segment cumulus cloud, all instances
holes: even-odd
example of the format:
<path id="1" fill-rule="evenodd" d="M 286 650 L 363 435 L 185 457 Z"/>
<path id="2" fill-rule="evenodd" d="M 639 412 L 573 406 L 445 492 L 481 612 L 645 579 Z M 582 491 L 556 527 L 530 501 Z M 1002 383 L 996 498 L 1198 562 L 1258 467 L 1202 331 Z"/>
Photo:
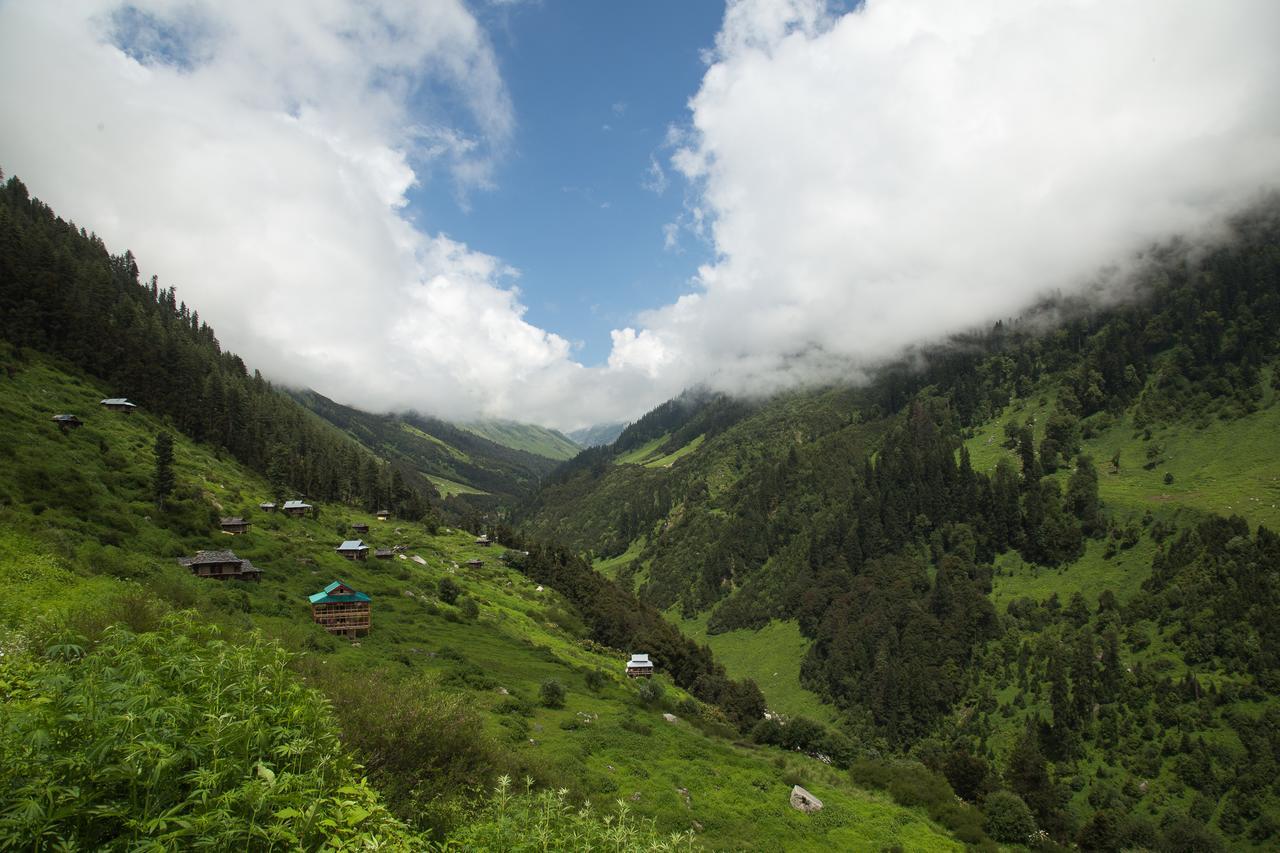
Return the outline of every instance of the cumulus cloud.
<path id="1" fill-rule="evenodd" d="M 1175 234 L 1202 235 L 1280 180 L 1280 5 L 1268 0 L 1204 3 L 1199 0 L 978 0 L 961 4 L 920 0 L 871 0 L 841 14 L 818 0 L 739 0 L 730 3 L 673 165 L 693 186 L 684 221 L 707 226 L 717 259 L 699 270 L 696 293 L 642 316 L 640 328 L 615 337 L 615 359 L 651 371 L 653 365 L 687 366 L 723 389 L 765 391 L 799 381 L 845 376 L 908 345 L 1015 313 L 1048 290 L 1072 291 L 1153 242 Z"/>
<path id="2" fill-rule="evenodd" d="M 0 6 L 0 163 L 60 212 L 95 230 L 117 251 L 132 247 L 147 274 L 156 273 L 216 328 L 224 344 L 278 382 L 310 386 L 343 401 L 378 410 L 413 408 L 450 417 L 503 416 L 573 428 L 599 418 L 631 415 L 647 377 L 642 371 L 587 370 L 570 359 L 568 342 L 525 321 L 515 271 L 499 260 L 410 221 L 405 194 L 417 181 L 447 181 L 461 197 L 488 187 L 515 130 L 515 114 L 488 39 L 461 0 L 275 0 L 267 4 L 248 0 L 33 2 Z"/>

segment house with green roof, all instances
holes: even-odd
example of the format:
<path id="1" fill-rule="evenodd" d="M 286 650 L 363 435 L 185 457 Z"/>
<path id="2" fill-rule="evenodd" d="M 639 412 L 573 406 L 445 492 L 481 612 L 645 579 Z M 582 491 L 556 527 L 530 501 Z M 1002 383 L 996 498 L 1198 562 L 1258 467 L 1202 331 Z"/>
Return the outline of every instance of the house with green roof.
<path id="1" fill-rule="evenodd" d="M 341 581 L 337 580 L 325 587 L 322 591 L 309 596 L 313 620 L 326 629 L 329 633 L 353 637 L 369 631 L 371 623 L 371 597 L 365 593 L 356 591 Z"/>

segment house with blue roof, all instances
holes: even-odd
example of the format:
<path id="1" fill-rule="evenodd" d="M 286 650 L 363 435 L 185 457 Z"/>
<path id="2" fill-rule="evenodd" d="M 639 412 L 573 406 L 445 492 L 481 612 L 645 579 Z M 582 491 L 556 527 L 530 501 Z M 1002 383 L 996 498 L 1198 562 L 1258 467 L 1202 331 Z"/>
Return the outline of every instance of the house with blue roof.
<path id="1" fill-rule="evenodd" d="M 325 587 L 322 591 L 309 596 L 313 619 L 318 624 L 325 628 L 329 633 L 353 637 L 369 631 L 371 623 L 371 597 L 365 593 L 356 591 L 338 579 Z"/>
<path id="2" fill-rule="evenodd" d="M 339 555 L 351 560 L 366 560 L 369 552 L 369 546 L 358 539 L 356 540 L 346 540 L 338 547 L 335 550 Z"/>

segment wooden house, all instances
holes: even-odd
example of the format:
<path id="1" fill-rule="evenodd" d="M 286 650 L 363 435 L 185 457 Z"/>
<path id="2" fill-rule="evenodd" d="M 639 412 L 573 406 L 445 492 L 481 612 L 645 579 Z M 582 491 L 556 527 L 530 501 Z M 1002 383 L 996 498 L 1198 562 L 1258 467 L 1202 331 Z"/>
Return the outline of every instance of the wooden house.
<path id="1" fill-rule="evenodd" d="M 475 545 L 483 547 L 488 547 L 491 543 L 491 541 L 487 535 L 488 534 L 483 534 L 475 540 Z"/>
<path id="2" fill-rule="evenodd" d="M 376 515 L 377 520 L 381 521 L 385 521 L 389 519 L 390 513 L 388 510 L 383 509 L 378 511 Z"/>
<path id="3" fill-rule="evenodd" d="M 263 571 L 246 559 L 239 558 L 231 551 L 201 550 L 193 557 L 178 559 L 179 564 L 187 568 L 197 577 L 225 580 L 230 579 L 258 582 Z"/>
<path id="4" fill-rule="evenodd" d="M 251 525 L 251 523 L 240 517 L 224 517 L 219 519 L 221 530 L 225 533 L 235 535 L 246 533 Z"/>
<path id="5" fill-rule="evenodd" d="M 262 512 L 269 513 L 275 512 L 278 508 L 276 503 L 272 502 L 264 502 L 259 504 L 259 508 Z"/>
<path id="6" fill-rule="evenodd" d="M 386 549 L 380 548 L 375 550 L 374 555 L 376 559 L 385 560 L 391 559 L 395 556 L 395 552 L 391 549 Z"/>
<path id="7" fill-rule="evenodd" d="M 369 533 L 369 525 L 365 523 L 355 523 L 351 525 L 352 530 L 358 533 L 365 534 Z"/>
<path id="8" fill-rule="evenodd" d="M 138 407 L 136 405 L 125 398 L 108 398 L 100 401 L 101 405 L 108 410 L 128 414 Z"/>
<path id="9" fill-rule="evenodd" d="M 473 568 L 481 568 L 484 564 L 483 560 L 477 559 L 467 560 L 466 563 L 467 566 Z"/>
<path id="10" fill-rule="evenodd" d="M 300 517 L 304 516 L 312 509 L 311 505 L 306 503 L 301 500 L 287 500 L 283 507 L 283 512 L 287 515 L 294 517 Z"/>
<path id="11" fill-rule="evenodd" d="M 83 425 L 83 422 L 75 414 L 57 414 L 52 417 L 52 419 L 64 433 Z"/>
<path id="12" fill-rule="evenodd" d="M 331 633 L 346 636 L 355 636 L 369 631 L 371 623 L 371 599 L 369 595 L 356 591 L 340 581 L 334 581 L 321 591 L 309 597 L 313 620 Z"/>
<path id="13" fill-rule="evenodd" d="M 632 654 L 626 666 L 626 675 L 633 678 L 638 677 L 651 677 L 654 673 L 654 665 L 650 660 L 648 654 Z"/>
<path id="14" fill-rule="evenodd" d="M 360 540 L 346 540 L 338 547 L 335 550 L 339 555 L 351 560 L 366 560 L 369 552 L 369 547 Z"/>

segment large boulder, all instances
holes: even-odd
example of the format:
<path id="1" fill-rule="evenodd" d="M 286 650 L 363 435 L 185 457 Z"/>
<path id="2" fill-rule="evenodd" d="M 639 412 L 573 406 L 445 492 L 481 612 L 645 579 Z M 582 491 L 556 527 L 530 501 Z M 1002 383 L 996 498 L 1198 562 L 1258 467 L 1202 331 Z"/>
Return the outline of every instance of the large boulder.
<path id="1" fill-rule="evenodd" d="M 816 812 L 822 809 L 823 805 L 821 801 L 801 786 L 795 785 L 792 790 L 790 797 L 790 805 L 796 809 L 808 813 Z"/>

